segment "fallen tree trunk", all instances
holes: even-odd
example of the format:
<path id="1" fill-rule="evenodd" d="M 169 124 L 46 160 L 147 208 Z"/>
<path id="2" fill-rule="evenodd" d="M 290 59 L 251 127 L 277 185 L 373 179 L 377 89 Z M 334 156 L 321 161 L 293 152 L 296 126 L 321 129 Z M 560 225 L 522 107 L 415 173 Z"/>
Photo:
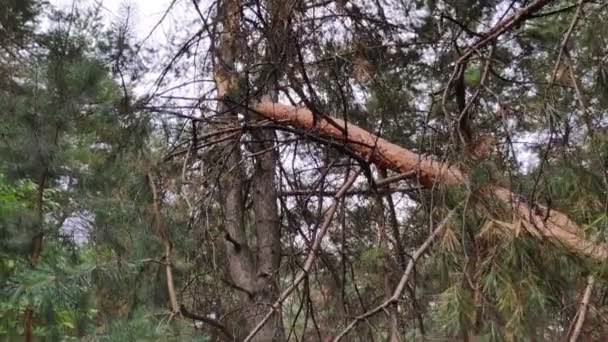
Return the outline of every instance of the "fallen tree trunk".
<path id="1" fill-rule="evenodd" d="M 308 130 L 313 130 L 318 134 L 323 137 L 341 141 L 356 153 L 380 167 L 403 173 L 414 171 L 420 183 L 426 186 L 437 184 L 448 186 L 469 183 L 469 178 L 465 173 L 455 167 L 431 157 L 420 155 L 377 136 L 353 124 L 337 119 L 315 118 L 310 110 L 264 100 L 254 106 L 253 110 L 262 116 L 278 123 Z M 561 212 L 547 208 L 535 203 L 531 204 L 525 203 L 521 197 L 502 187 L 494 186 L 489 189 L 489 193 L 512 210 L 514 218 L 521 220 L 523 227 L 533 235 L 542 238 L 549 238 L 563 245 L 571 252 L 599 260 L 605 260 L 608 256 L 608 245 L 603 243 L 596 243 L 582 237 L 578 225 Z"/>

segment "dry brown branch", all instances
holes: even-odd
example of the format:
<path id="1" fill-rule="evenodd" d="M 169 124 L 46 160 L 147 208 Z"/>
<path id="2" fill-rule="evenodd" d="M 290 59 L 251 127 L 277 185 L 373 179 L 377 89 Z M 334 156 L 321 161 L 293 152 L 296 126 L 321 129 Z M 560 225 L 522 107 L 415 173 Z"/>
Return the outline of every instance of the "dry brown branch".
<path id="1" fill-rule="evenodd" d="M 324 137 L 342 142 L 361 156 L 366 156 L 379 167 L 384 167 L 402 173 L 415 171 L 423 184 L 430 186 L 435 182 L 451 185 L 460 184 L 467 180 L 461 171 L 447 164 L 431 158 L 419 155 L 375 135 L 353 124 L 345 122 L 336 118 L 332 118 L 337 125 L 346 129 L 339 129 L 321 117 L 315 122 L 311 110 L 265 101 L 255 106 L 254 110 L 261 115 L 278 123 L 294 126 L 306 130 L 315 129 Z M 344 136 L 346 131 L 349 136 Z M 316 124 L 313 128 L 313 122 Z"/>

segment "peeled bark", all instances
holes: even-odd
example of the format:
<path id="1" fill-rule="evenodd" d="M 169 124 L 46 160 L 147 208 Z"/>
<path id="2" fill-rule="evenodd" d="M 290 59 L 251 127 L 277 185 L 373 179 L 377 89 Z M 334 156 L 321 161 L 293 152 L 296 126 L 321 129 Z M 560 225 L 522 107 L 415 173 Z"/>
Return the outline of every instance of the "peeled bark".
<path id="1" fill-rule="evenodd" d="M 278 103 L 263 101 L 254 107 L 254 111 L 266 118 L 284 124 L 307 130 L 315 128 L 321 136 L 341 141 L 364 158 L 368 159 L 379 167 L 401 172 L 416 170 L 422 184 L 429 185 L 436 181 L 448 185 L 454 185 L 466 182 L 467 178 L 461 171 L 445 163 L 422 156 L 383 139 L 351 123 L 346 123 L 339 119 L 332 118 L 333 123 L 323 118 L 318 118 L 314 121 L 312 112 L 308 109 L 295 107 Z M 346 130 L 347 135 L 343 134 Z M 316 126 L 312 127 L 314 122 Z"/>
<path id="2" fill-rule="evenodd" d="M 360 156 L 382 168 L 386 168 L 400 173 L 415 172 L 420 183 L 426 186 L 439 185 L 451 186 L 469 183 L 469 177 L 456 167 L 428 156 L 420 155 L 377 136 L 353 124 L 337 119 L 330 121 L 324 118 L 317 118 L 313 121 L 313 114 L 310 110 L 268 101 L 262 101 L 254 106 L 253 110 L 261 116 L 281 124 L 308 130 L 314 130 L 322 137 L 342 142 Z M 520 219 L 525 230 L 540 238 L 549 238 L 562 244 L 569 250 L 574 253 L 602 261 L 608 257 L 608 245 L 604 243 L 597 243 L 588 240 L 581 236 L 578 225 L 561 212 L 549 209 L 538 204 L 527 204 L 521 197 L 502 187 L 494 186 L 489 188 L 488 195 L 492 196 L 510 208 L 515 220 Z M 517 229 L 515 224 L 512 229 Z"/>

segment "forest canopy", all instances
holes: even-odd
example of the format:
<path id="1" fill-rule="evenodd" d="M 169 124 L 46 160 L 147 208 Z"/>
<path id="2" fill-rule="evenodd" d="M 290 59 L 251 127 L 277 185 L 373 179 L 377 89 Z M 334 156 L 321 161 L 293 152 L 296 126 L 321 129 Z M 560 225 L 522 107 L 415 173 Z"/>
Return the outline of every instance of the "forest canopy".
<path id="1" fill-rule="evenodd" d="M 0 340 L 5 341 L 455 341 L 602 341 L 608 339 L 608 89 L 608 1 L 495 0 L 169 0 L 157 20 L 142 33 L 139 11 L 145 2 L 124 2 L 113 12 L 101 1 L 70 1 L 68 6 L 45 0 L 0 0 Z"/>

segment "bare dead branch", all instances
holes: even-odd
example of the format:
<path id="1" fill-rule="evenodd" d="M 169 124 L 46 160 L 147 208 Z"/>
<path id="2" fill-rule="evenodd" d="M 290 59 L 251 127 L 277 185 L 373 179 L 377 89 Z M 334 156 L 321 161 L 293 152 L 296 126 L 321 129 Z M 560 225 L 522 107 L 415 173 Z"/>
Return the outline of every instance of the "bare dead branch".
<path id="1" fill-rule="evenodd" d="M 586 316 L 588 309 L 590 299 L 593 289 L 595 283 L 595 279 L 593 276 L 589 276 L 587 281 L 587 285 L 585 289 L 583 297 L 577 314 L 577 318 L 575 326 L 572 334 L 569 340 L 571 342 L 576 342 L 581 334 L 582 328 L 585 322 Z"/>

